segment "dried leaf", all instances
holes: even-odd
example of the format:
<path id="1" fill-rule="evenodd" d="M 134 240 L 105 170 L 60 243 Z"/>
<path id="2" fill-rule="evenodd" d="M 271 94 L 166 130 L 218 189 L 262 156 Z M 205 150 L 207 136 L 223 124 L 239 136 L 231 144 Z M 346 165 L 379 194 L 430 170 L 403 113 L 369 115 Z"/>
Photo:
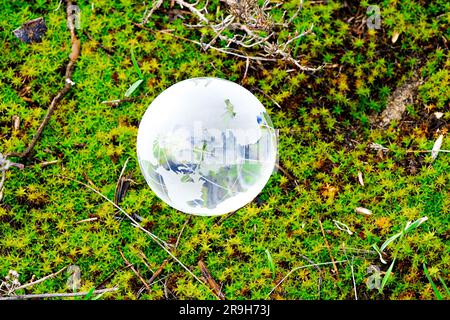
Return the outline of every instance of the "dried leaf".
<path id="1" fill-rule="evenodd" d="M 25 22 L 21 27 L 13 31 L 13 34 L 22 41 L 26 43 L 30 43 L 41 42 L 42 38 L 45 34 L 47 30 L 47 25 L 46 27 L 45 21 L 41 16 L 39 18 Z"/>
<path id="2" fill-rule="evenodd" d="M 358 207 L 354 210 L 358 213 L 366 215 L 372 215 L 372 211 L 368 209 L 362 207 Z"/>
<path id="3" fill-rule="evenodd" d="M 18 131 L 20 126 L 20 120 L 19 116 L 15 115 L 13 115 L 12 118 L 13 125 L 13 129 L 14 131 Z"/>
<path id="4" fill-rule="evenodd" d="M 370 145 L 369 143 L 369 148 L 376 150 L 380 150 L 384 152 L 390 151 L 389 150 L 389 149 L 377 143 L 371 143 Z"/>
<path id="5" fill-rule="evenodd" d="M 443 135 L 441 134 L 435 142 L 432 151 L 432 159 L 436 159 L 438 155 L 442 145 L 443 141 Z"/>
<path id="6" fill-rule="evenodd" d="M 131 179 L 132 177 L 132 173 L 129 174 L 125 176 L 120 177 L 117 183 L 114 198 L 114 202 L 118 205 L 120 204 L 122 200 L 125 196 L 129 188 Z"/>
<path id="7" fill-rule="evenodd" d="M 358 180 L 361 185 L 361 186 L 365 187 L 364 186 L 363 176 L 361 171 L 358 171 Z"/>
<path id="8" fill-rule="evenodd" d="M 396 43 L 399 37 L 400 33 L 396 31 L 395 30 L 392 36 L 392 43 Z"/>
<path id="9" fill-rule="evenodd" d="M 67 268 L 67 273 L 69 276 L 66 283 L 68 288 L 74 292 L 76 292 L 81 286 L 81 270 L 79 266 L 75 265 L 72 265 Z"/>
<path id="10" fill-rule="evenodd" d="M 442 112 L 435 112 L 434 114 L 437 120 L 438 119 L 439 119 L 443 117 L 444 115 L 444 113 Z"/>

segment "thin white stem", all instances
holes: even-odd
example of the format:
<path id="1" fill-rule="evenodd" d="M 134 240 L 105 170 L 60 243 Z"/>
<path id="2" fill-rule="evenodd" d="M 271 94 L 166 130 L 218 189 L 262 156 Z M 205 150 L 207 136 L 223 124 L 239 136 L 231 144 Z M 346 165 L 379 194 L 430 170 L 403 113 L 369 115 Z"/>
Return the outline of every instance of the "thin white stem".
<path id="1" fill-rule="evenodd" d="M 300 0 L 299 6 L 297 10 L 293 16 L 291 17 L 287 23 L 288 26 L 292 23 L 294 19 L 298 16 L 303 7 L 303 0 Z"/>
<path id="2" fill-rule="evenodd" d="M 354 274 L 354 269 L 353 265 L 354 257 L 352 257 L 351 263 L 350 265 L 352 274 L 352 278 L 354 290 L 355 300 L 358 300 L 356 285 Z"/>
<path id="3" fill-rule="evenodd" d="M 5 300 L 24 300 L 28 299 L 45 298 L 52 298 L 59 297 L 57 298 L 66 297 L 85 296 L 90 293 L 88 292 L 75 292 L 71 293 L 62 293 L 38 294 L 20 295 L 4 297 L 0 297 L 0 301 Z M 112 288 L 102 289 L 93 291 L 92 294 L 96 295 L 103 294 L 109 292 L 116 291 L 118 290 L 117 286 Z"/>
<path id="4" fill-rule="evenodd" d="M 146 11 L 144 13 L 144 17 L 142 21 L 143 26 L 144 25 L 147 24 L 147 23 L 154 12 L 155 11 L 162 5 L 163 1 L 164 0 L 158 0 L 158 1 L 154 3 L 151 9 L 147 15 L 147 8 Z"/>
<path id="5" fill-rule="evenodd" d="M 29 287 L 35 285 L 44 281 L 50 278 L 52 278 L 64 271 L 67 267 L 65 267 L 52 274 L 46 276 L 42 278 L 32 282 L 19 286 L 15 288 L 14 287 L 14 292 L 15 291 Z"/>
<path id="6" fill-rule="evenodd" d="M 314 25 L 311 25 L 311 27 L 300 34 L 287 41 L 283 46 L 283 49 L 286 49 L 288 45 L 294 41 L 311 33 L 312 33 Z"/>
<path id="7" fill-rule="evenodd" d="M 175 0 L 181 7 L 185 7 L 189 9 L 191 12 L 198 16 L 198 18 L 206 23 L 209 23 L 209 21 L 197 8 L 196 10 L 195 4 L 191 4 L 186 2 L 182 0 Z"/>
<path id="8" fill-rule="evenodd" d="M 183 268 L 196 280 L 207 288 L 212 292 L 212 290 L 202 281 L 185 265 L 169 250 L 169 246 L 166 242 L 162 240 L 152 233 L 144 228 L 124 210 L 104 195 L 94 188 L 80 181 L 68 177 L 62 176 L 63 177 L 84 186 L 95 193 L 99 195 L 123 213 L 132 223 L 132 225 L 136 227 L 145 233 L 150 236 L 151 239 L 155 242 L 168 254 Z"/>
<path id="9" fill-rule="evenodd" d="M 326 265 L 342 263 L 349 261 L 347 260 L 339 260 L 341 261 L 329 262 L 313 264 L 306 265 L 297 267 L 291 270 L 283 279 L 279 281 L 275 287 L 271 290 L 267 296 L 268 297 L 272 294 L 275 289 L 279 286 L 294 272 L 298 270 L 310 267 L 313 267 L 321 265 Z"/>

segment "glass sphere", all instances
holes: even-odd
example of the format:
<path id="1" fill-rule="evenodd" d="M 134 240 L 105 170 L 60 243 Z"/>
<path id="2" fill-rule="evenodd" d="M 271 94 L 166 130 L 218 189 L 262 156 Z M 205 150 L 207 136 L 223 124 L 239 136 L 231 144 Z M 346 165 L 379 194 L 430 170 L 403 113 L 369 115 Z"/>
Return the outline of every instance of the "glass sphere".
<path id="1" fill-rule="evenodd" d="M 216 78 L 194 78 L 179 82 L 162 92 L 149 106 L 140 123 L 137 140 L 137 155 L 141 170 L 147 182 L 156 195 L 170 206 L 185 213 L 200 215 L 219 215 L 235 211 L 253 200 L 262 190 L 273 172 L 277 156 L 277 134 L 263 105 L 253 94 L 241 86 L 230 81 Z"/>

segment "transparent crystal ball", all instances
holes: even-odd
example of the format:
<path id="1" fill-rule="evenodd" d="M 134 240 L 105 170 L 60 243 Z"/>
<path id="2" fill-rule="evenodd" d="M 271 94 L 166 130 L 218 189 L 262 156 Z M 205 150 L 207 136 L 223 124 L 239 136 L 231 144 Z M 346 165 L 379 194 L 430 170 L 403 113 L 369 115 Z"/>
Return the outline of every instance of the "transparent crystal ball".
<path id="1" fill-rule="evenodd" d="M 156 195 L 170 206 L 185 213 L 200 215 L 219 215 L 235 211 L 252 201 L 262 190 L 273 172 L 277 156 L 277 135 L 265 108 L 253 94 L 238 84 L 218 78 L 194 78 L 179 82 L 162 92 L 149 106 L 140 123 L 137 140 L 137 155 L 141 170 L 147 182 Z"/>

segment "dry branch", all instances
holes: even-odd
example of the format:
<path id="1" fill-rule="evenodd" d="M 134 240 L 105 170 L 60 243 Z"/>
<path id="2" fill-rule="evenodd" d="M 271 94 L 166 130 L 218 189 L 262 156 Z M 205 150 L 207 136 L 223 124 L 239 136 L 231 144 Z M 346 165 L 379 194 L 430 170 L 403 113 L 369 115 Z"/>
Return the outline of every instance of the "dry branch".
<path id="1" fill-rule="evenodd" d="M 101 43 L 99 41 L 92 37 L 92 35 L 88 33 L 88 32 L 84 30 L 83 33 L 84 34 L 92 41 L 94 42 L 96 46 L 104 51 L 107 55 L 111 56 L 115 54 L 115 53 L 113 50 L 106 47 Z"/>
<path id="2" fill-rule="evenodd" d="M 216 281 L 214 280 L 206 266 L 202 260 L 198 261 L 198 265 L 201 271 L 203 276 L 212 290 L 220 300 L 225 300 L 225 297 Z"/>
<path id="3" fill-rule="evenodd" d="M 198 45 L 204 50 L 212 49 L 226 54 L 245 59 L 249 62 L 250 60 L 275 62 L 281 60 L 295 66 L 300 70 L 313 72 L 321 69 L 325 66 L 313 67 L 304 66 L 293 54 L 291 46 L 294 42 L 312 32 L 313 26 L 301 33 L 292 30 L 292 36 L 286 40 L 280 40 L 281 33 L 291 28 L 292 23 L 302 10 L 304 1 L 300 1 L 297 10 L 287 21 L 286 17 L 282 23 L 275 23 L 271 16 L 271 10 L 283 4 L 279 3 L 273 5 L 267 0 L 261 5 L 255 0 L 221 0 L 226 6 L 229 14 L 220 21 L 212 21 L 207 18 L 207 4 L 201 9 L 196 7 L 197 3 L 189 3 L 183 0 L 173 0 L 171 5 L 175 3 L 183 8 L 187 8 L 199 20 L 197 25 L 184 24 L 190 28 L 209 28 L 212 32 L 212 38 L 207 41 L 202 38 L 200 42 L 181 37 L 177 38 L 189 41 Z M 156 9 L 162 5 L 158 0 L 148 14 L 144 14 L 145 18 L 142 23 L 136 25 L 142 28 Z M 220 40 L 225 44 L 213 46 Z M 231 36 L 226 35 L 226 31 L 231 31 Z M 262 33 L 268 33 L 268 35 L 261 36 Z M 285 10 L 283 17 L 287 14 Z"/>
<path id="4" fill-rule="evenodd" d="M 337 268 L 335 260 L 332 254 L 331 248 L 326 238 L 324 229 L 321 221 L 320 218 L 318 220 L 323 238 L 333 265 L 336 276 L 337 277 L 339 273 Z"/>
<path id="5" fill-rule="evenodd" d="M 119 205 L 122 200 L 125 196 L 126 192 L 127 192 L 130 185 L 132 173 L 125 176 L 124 175 L 129 159 L 130 158 L 127 158 L 124 164 L 120 174 L 117 182 L 116 185 L 114 197 L 114 204 Z"/>
<path id="6" fill-rule="evenodd" d="M 318 275 L 318 298 L 319 300 L 321 296 L 321 292 L 322 276 L 322 272 L 319 266 L 313 261 L 307 257 L 301 254 L 300 253 L 300 257 L 307 261 L 308 262 L 317 270 L 319 274 Z"/>
<path id="7" fill-rule="evenodd" d="M 192 4 L 186 2 L 182 0 L 176 0 L 174 1 L 182 7 L 182 8 L 185 7 L 187 8 L 195 15 L 201 20 L 204 22 L 209 23 L 209 21 L 201 12 L 201 10 L 199 10 L 194 6 L 196 5 Z"/>
<path id="8" fill-rule="evenodd" d="M 26 284 L 16 287 L 14 291 L 15 291 L 29 287 L 45 281 L 46 280 L 52 278 L 56 276 L 65 270 L 68 267 L 65 267 L 52 274 L 46 276 L 42 278 L 35 281 L 30 282 Z"/>
<path id="9" fill-rule="evenodd" d="M 8 160 L 6 154 L 4 157 L 2 153 L 0 153 L 0 170 L 1 174 L 0 183 L 0 194 L 1 194 L 3 187 L 4 182 L 6 179 L 6 171 L 11 167 L 16 167 L 20 169 L 24 169 L 24 165 L 19 163 L 15 163 Z M 0 199 L 1 201 L 1 197 L 0 195 Z"/>
<path id="10" fill-rule="evenodd" d="M 97 290 L 95 290 L 91 292 L 84 292 L 62 293 L 56 293 L 38 294 L 20 295 L 5 297 L 0 297 L 0 301 L 5 300 L 19 300 L 34 299 L 53 298 L 72 297 L 81 296 L 85 296 L 89 294 L 95 294 L 93 295 L 103 294 L 109 292 L 117 291 L 119 289 L 116 287 L 112 287 L 114 288 L 109 288 Z"/>
<path id="11" fill-rule="evenodd" d="M 144 228 L 128 213 L 103 194 L 97 190 L 95 186 L 92 187 L 80 181 L 65 176 L 59 175 L 61 177 L 65 178 L 74 182 L 87 188 L 101 197 L 112 205 L 126 216 L 130 220 L 132 225 L 136 227 L 145 233 L 159 246 L 173 259 L 184 269 L 197 281 L 203 285 L 206 284 L 198 277 L 184 264 L 174 255 L 170 249 L 171 247 L 168 243 L 162 240 L 154 234 Z M 207 285 L 206 288 L 210 289 Z"/>
<path id="12" fill-rule="evenodd" d="M 354 262 L 354 258 L 353 256 L 350 264 L 352 277 L 353 286 L 354 290 L 355 300 L 358 300 L 357 292 L 356 281 L 355 283 L 354 269 L 353 260 Z"/>
<path id="13" fill-rule="evenodd" d="M 121 256 L 127 265 L 133 272 L 143 284 L 149 293 L 151 289 L 145 280 L 140 274 L 137 269 L 134 268 L 133 264 L 130 263 L 126 258 L 122 251 L 119 248 L 119 252 Z"/>
<path id="14" fill-rule="evenodd" d="M 267 296 L 268 297 L 270 297 L 271 294 L 293 273 L 298 270 L 311 267 L 317 267 L 323 265 L 328 265 L 332 264 L 334 265 L 346 262 L 349 260 L 339 260 L 341 261 L 336 261 L 321 263 L 314 263 L 309 265 L 305 265 L 293 268 L 291 271 L 289 271 L 287 275 L 276 284 L 274 288 L 272 288 L 272 289 Z"/>
<path id="15" fill-rule="evenodd" d="M 165 259 L 159 268 L 155 271 L 151 277 L 148 282 L 149 284 L 149 285 L 153 283 L 157 277 L 161 274 L 164 268 L 168 262 L 168 261 L 169 260 Z"/>
<path id="16" fill-rule="evenodd" d="M 59 103 L 70 90 L 74 84 L 72 80 L 71 80 L 76 62 L 80 54 L 81 44 L 79 39 L 77 38 L 74 23 L 71 21 L 72 17 L 72 13 L 70 10 L 72 7 L 72 1 L 66 1 L 67 5 L 67 23 L 71 36 L 71 42 L 72 48 L 71 52 L 69 56 L 69 61 L 66 67 L 65 76 L 64 86 L 55 96 L 52 100 L 50 105 L 44 118 L 37 130 L 32 140 L 26 149 L 22 152 L 13 152 L 8 154 L 7 156 L 10 156 L 23 158 L 28 156 L 34 148 L 40 138 L 45 127 L 48 123 L 52 115 L 56 109 Z"/>
<path id="17" fill-rule="evenodd" d="M 142 21 L 142 25 L 148 24 L 147 23 L 148 21 L 151 17 L 155 10 L 156 11 L 162 5 L 163 1 L 164 0 L 157 0 L 153 5 L 149 12 L 147 13 L 148 10 L 147 9 L 144 13 L 144 17 Z"/>
<path id="18" fill-rule="evenodd" d="M 236 214 L 237 210 L 233 211 L 225 215 L 219 220 L 216 223 L 217 226 L 221 225 L 224 221 Z"/>
<path id="19" fill-rule="evenodd" d="M 298 183 L 296 179 L 285 169 L 278 163 L 275 164 L 276 169 L 280 170 L 286 177 L 293 181 L 294 181 L 295 184 L 298 185 Z"/>
<path id="20" fill-rule="evenodd" d="M 175 249 L 178 247 L 181 237 L 184 231 L 184 230 L 191 219 L 192 216 L 190 214 L 184 223 L 180 231 L 178 236 L 174 247 L 175 247 Z"/>

